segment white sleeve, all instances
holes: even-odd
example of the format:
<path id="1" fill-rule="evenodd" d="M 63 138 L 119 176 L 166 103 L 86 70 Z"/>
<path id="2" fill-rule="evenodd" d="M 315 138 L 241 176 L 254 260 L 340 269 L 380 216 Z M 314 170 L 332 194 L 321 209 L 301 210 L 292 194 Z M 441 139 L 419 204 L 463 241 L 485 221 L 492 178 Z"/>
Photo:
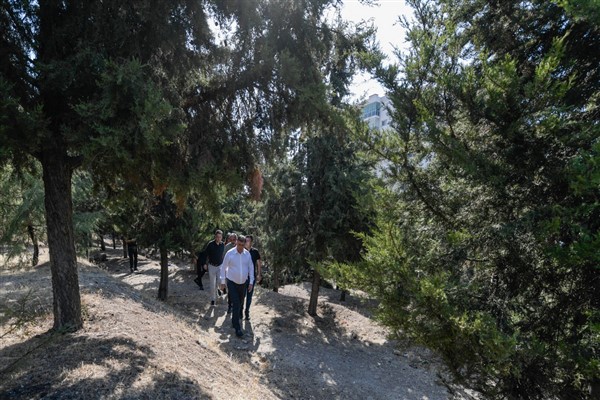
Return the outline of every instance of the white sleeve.
<path id="1" fill-rule="evenodd" d="M 226 266 L 228 265 L 229 259 L 229 252 L 226 254 L 220 269 L 220 279 L 222 284 L 225 284 L 226 282 Z"/>

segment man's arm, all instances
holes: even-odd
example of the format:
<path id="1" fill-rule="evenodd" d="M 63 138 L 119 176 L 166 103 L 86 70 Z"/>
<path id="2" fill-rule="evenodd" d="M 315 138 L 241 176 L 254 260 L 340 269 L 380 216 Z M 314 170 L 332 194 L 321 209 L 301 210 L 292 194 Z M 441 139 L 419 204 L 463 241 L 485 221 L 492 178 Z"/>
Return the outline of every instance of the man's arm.
<path id="1" fill-rule="evenodd" d="M 252 282 L 254 282 L 254 264 L 252 260 L 252 258 L 249 252 L 248 253 L 248 257 L 246 257 L 247 266 L 249 273 L 249 280 L 248 291 L 252 291 L 253 286 Z"/>
<path id="2" fill-rule="evenodd" d="M 206 256 L 205 258 L 203 267 L 205 271 L 208 271 L 208 264 L 209 262 L 211 245 L 212 241 L 211 241 L 209 242 L 208 242 L 205 248 L 205 252 Z"/>
<path id="3" fill-rule="evenodd" d="M 262 262 L 260 258 L 257 261 L 257 271 L 258 275 L 256 278 L 258 283 L 261 279 L 262 281 Z"/>
<path id="4" fill-rule="evenodd" d="M 257 257 L 257 271 L 258 275 L 256 278 L 258 283 L 261 279 L 262 281 L 262 262 L 260 253 L 257 249 L 256 251 Z"/>

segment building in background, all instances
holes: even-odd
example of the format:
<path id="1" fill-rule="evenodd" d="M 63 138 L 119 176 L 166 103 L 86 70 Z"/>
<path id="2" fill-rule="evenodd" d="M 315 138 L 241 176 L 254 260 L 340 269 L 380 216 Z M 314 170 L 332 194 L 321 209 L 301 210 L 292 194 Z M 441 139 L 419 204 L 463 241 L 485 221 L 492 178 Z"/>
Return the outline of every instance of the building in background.
<path id="1" fill-rule="evenodd" d="M 362 120 L 366 122 L 370 128 L 379 131 L 391 128 L 391 119 L 389 113 L 392 107 L 390 99 L 386 96 L 380 96 L 376 94 L 372 94 L 362 106 Z M 388 160 L 382 159 L 375 165 L 374 173 L 380 178 L 385 176 L 391 164 Z"/>
<path id="2" fill-rule="evenodd" d="M 372 94 L 364 104 L 362 108 L 362 119 L 367 122 L 370 128 L 380 130 L 388 128 L 390 124 L 391 120 L 389 115 L 388 108 L 391 107 L 391 102 L 387 96 L 380 96 L 376 94 Z"/>

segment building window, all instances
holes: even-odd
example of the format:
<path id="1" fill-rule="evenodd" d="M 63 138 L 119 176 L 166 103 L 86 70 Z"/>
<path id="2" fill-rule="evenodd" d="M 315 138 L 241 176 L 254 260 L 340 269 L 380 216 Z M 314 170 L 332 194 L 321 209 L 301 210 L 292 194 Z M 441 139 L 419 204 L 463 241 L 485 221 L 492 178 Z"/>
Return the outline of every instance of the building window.
<path id="1" fill-rule="evenodd" d="M 363 119 L 365 119 L 374 116 L 378 116 L 380 115 L 381 103 L 379 102 L 376 102 L 368 104 L 363 108 Z"/>

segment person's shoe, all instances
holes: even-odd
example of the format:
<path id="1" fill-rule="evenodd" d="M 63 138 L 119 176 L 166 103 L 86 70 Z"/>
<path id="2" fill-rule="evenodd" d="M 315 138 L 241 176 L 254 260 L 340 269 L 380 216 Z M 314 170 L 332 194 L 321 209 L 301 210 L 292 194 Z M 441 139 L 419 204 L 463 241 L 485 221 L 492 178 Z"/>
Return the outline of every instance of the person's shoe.
<path id="1" fill-rule="evenodd" d="M 217 293 L 219 297 L 222 296 L 222 293 L 220 289 L 217 289 Z"/>
<path id="2" fill-rule="evenodd" d="M 138 272 L 138 268 L 136 266 L 134 269 L 135 272 Z"/>
<path id="3" fill-rule="evenodd" d="M 204 290 L 203 286 L 201 285 L 199 285 L 199 290 Z"/>
<path id="4" fill-rule="evenodd" d="M 242 337 L 244 334 L 244 332 L 240 329 L 241 330 L 236 330 L 236 336 L 238 337 Z"/>
<path id="5" fill-rule="evenodd" d="M 130 268 L 130 272 L 133 273 L 134 272 L 133 268 Z"/>
<path id="6" fill-rule="evenodd" d="M 215 305 L 215 301 L 211 301 L 211 306 L 214 306 Z"/>

